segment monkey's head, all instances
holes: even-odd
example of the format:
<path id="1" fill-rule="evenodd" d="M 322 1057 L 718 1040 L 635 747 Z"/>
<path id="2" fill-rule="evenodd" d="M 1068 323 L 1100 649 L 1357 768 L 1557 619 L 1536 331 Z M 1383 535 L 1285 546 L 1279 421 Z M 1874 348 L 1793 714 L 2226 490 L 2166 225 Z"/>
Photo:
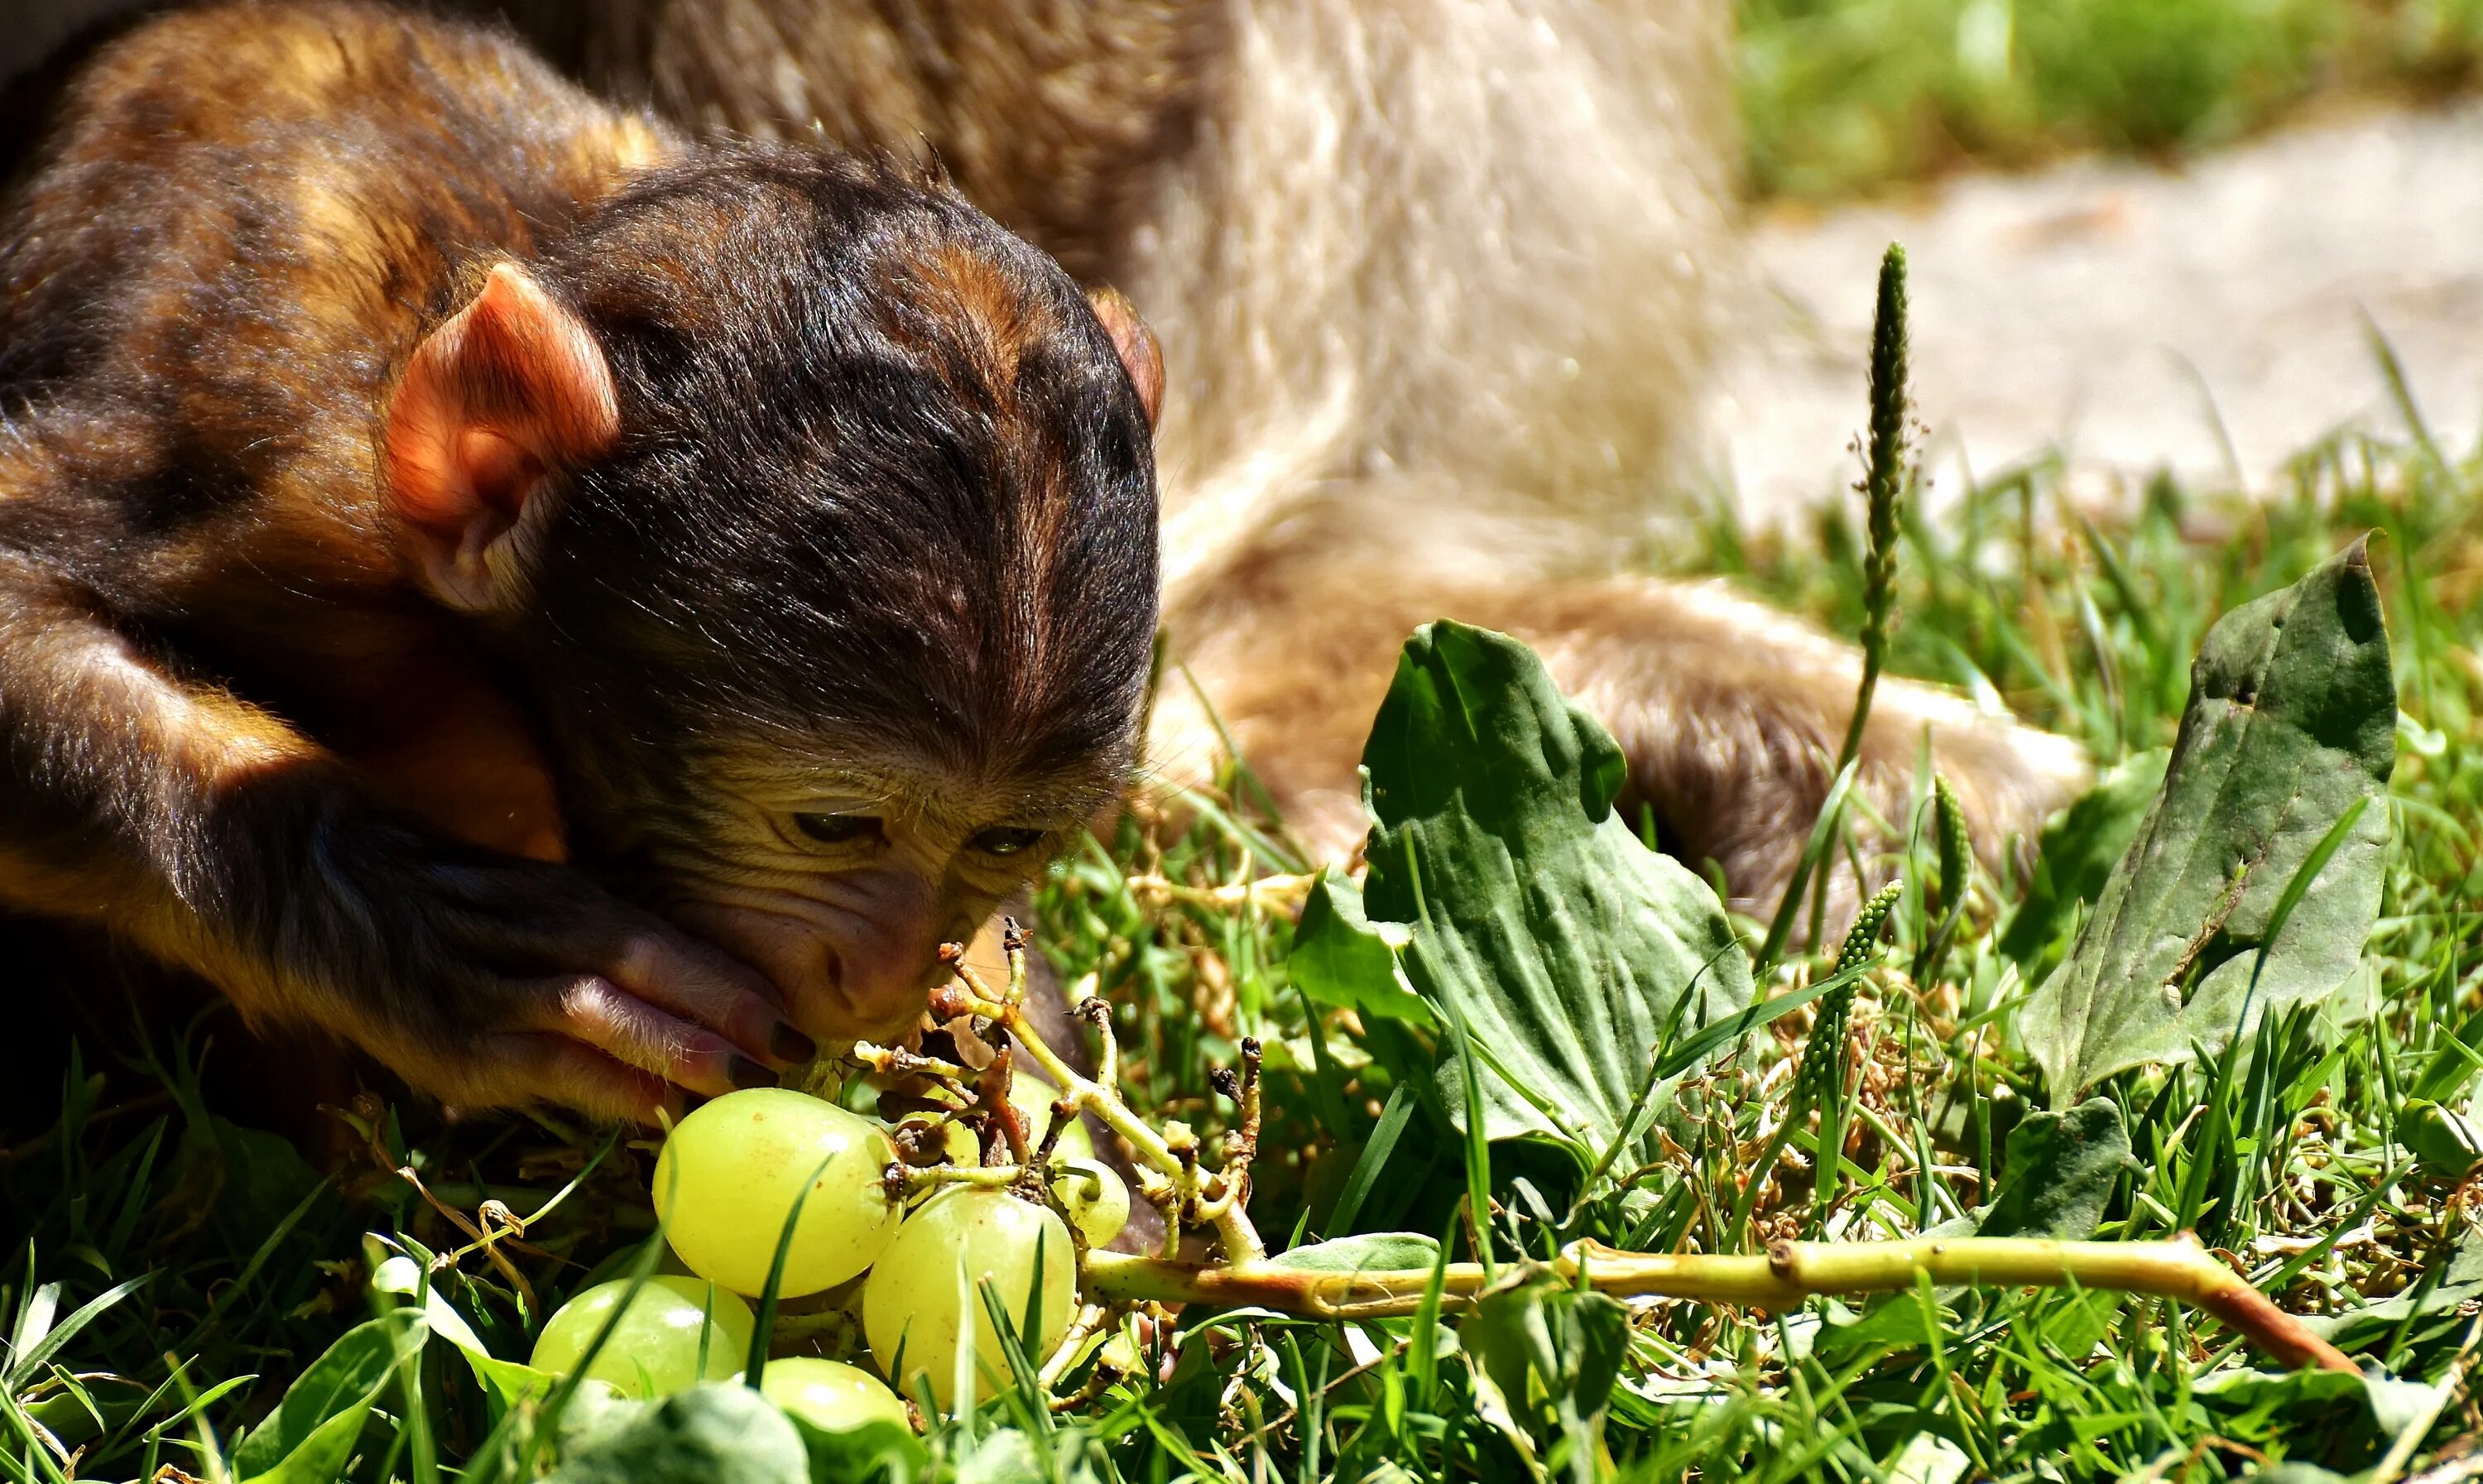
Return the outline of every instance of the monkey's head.
<path id="1" fill-rule="evenodd" d="M 387 480 L 414 570 L 434 597 L 471 618 L 521 676 L 552 743 L 577 858 L 770 975 L 801 1027 L 823 1038 L 892 1036 L 921 1013 L 941 941 L 964 937 L 1118 790 L 1130 764 L 1157 616 L 1157 512 L 1150 432 L 1162 375 L 1152 338 L 1117 296 L 1085 297 L 1053 263 L 946 190 L 879 164 L 793 150 L 713 153 L 648 177 L 591 216 L 534 265 L 496 265 L 411 359 L 387 411 Z"/>

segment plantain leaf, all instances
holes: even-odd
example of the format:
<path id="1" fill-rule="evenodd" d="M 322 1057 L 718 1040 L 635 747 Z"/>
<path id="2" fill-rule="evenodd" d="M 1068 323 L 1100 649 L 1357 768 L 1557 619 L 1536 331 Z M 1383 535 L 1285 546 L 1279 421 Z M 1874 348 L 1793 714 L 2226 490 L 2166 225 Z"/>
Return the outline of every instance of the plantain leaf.
<path id="1" fill-rule="evenodd" d="M 2065 1112 L 2035 1112 L 2024 1117 L 2007 1135 L 2003 1179 L 1992 1204 L 1978 1225 L 1978 1234 L 1986 1236 L 2025 1236 L 2082 1241 L 2092 1238 L 2103 1216 L 2116 1180 L 2131 1156 L 2131 1145 L 2119 1106 L 2100 1096 Z"/>
<path id="2" fill-rule="evenodd" d="M 604 1424 L 569 1444 L 563 1466 L 548 1477 L 557 1484 L 804 1484 L 811 1476 L 805 1442 L 783 1412 L 753 1390 L 737 1384 L 708 1384 L 636 1407 L 615 1408 Z"/>
<path id="3" fill-rule="evenodd" d="M 1572 1287 L 1539 1269 L 1481 1294 L 1456 1325 L 1459 1346 L 1476 1361 L 1477 1411 L 1525 1455 L 1543 1456 L 1556 1439 L 1566 1439 L 1572 1459 L 1592 1458 L 1601 1440 L 1598 1418 L 1608 1403 L 1629 1347 L 1628 1309 L 1608 1294 Z"/>
<path id="4" fill-rule="evenodd" d="M 348 1331 L 293 1381 L 277 1411 L 247 1436 L 233 1451 L 233 1473 L 253 1484 L 307 1484 L 340 1477 L 372 1409 L 398 1367 L 418 1354 L 426 1335 L 422 1326 L 390 1316 L 370 1320 Z"/>
<path id="5" fill-rule="evenodd" d="M 1605 729 L 1564 700 L 1535 654 L 1515 639 L 1444 621 L 1419 629 L 1407 644 L 1364 754 L 1374 818 L 1362 901 L 1333 877 L 1323 888 L 1332 896 L 1302 933 L 1321 973 L 1369 984 L 1321 984 L 1322 997 L 1385 1010 L 1400 993 L 1393 960 L 1375 957 L 1375 942 L 1402 942 L 1402 983 L 1467 1028 L 1479 1057 L 1487 1138 L 1549 1142 L 1588 1168 L 1619 1137 L 1648 1081 L 1657 1046 L 1743 1009 L 1752 997 L 1749 965 L 1712 888 L 1677 862 L 1647 848 L 1612 808 L 1625 774 L 1621 752 Z M 1429 1056 L 1432 1092 L 1461 1131 L 1464 1097 L 1453 1042 L 1397 1037 L 1395 1054 Z M 1648 1146 L 1653 1132 L 1639 1130 L 1630 1153 Z"/>
<path id="6" fill-rule="evenodd" d="M 1333 865 L 1322 871 L 1305 902 L 1289 964 L 1294 980 L 1313 999 L 1429 1028 L 1437 1024 L 1428 1006 L 1407 985 L 1397 956 L 1411 936 L 1398 924 L 1373 924 L 1367 919 L 1359 889 Z"/>
<path id="7" fill-rule="evenodd" d="M 1437 1240 L 1418 1233 L 1382 1232 L 1357 1234 L 1294 1248 L 1268 1259 L 1270 1266 L 1292 1270 L 1341 1272 L 1428 1270 L 1439 1263 L 1440 1250 Z"/>
<path id="8" fill-rule="evenodd" d="M 2158 749 L 2131 756 L 2099 777 L 2093 787 L 2046 823 L 2040 834 L 2037 862 L 2023 900 L 1994 946 L 2019 965 L 2029 982 L 2039 981 L 2062 952 L 2054 941 L 2067 932 L 2072 913 L 2097 899 L 2114 867 L 2135 838 L 2164 780 L 2170 752 Z"/>
<path id="9" fill-rule="evenodd" d="M 2205 637 L 2164 784 L 2135 839 L 2112 874 L 2067 960 L 2026 1001 L 2019 1031 L 2043 1069 L 2055 1106 L 2065 1107 L 2100 1078 L 2140 1064 L 2183 1062 L 2200 1047 L 2215 1050 L 2267 1008 L 2326 997 L 2352 973 L 2377 913 L 2390 817 L 2382 796 L 2394 757 L 2395 695 L 2383 620 L 2363 543 L 2360 542 L 2292 586 L 2230 612 Z M 2324 863 L 2312 859 L 2358 800 L 2370 801 Z M 2307 863 L 2317 867 L 2287 913 L 2284 895 Z"/>

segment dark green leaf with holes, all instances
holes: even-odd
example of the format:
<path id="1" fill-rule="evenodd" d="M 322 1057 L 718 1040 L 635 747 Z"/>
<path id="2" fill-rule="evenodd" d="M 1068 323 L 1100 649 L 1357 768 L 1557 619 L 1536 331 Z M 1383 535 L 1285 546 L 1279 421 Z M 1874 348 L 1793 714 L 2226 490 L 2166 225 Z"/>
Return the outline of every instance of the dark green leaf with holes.
<path id="1" fill-rule="evenodd" d="M 2193 671 L 2192 690 L 2163 788 L 2064 964 L 2027 1001 L 2019 1030 L 2043 1070 L 2056 1106 L 2066 1106 L 2100 1078 L 2145 1063 L 2172 1063 L 2228 1043 L 2245 1014 L 2327 996 L 2352 973 L 2377 912 L 2390 816 L 2383 796 L 2394 755 L 2395 693 L 2379 598 L 2360 543 L 2292 586 L 2230 612 L 2208 634 Z M 2263 938 L 2290 881 L 2358 799 L 2371 801 L 2283 923 L 2252 988 Z"/>

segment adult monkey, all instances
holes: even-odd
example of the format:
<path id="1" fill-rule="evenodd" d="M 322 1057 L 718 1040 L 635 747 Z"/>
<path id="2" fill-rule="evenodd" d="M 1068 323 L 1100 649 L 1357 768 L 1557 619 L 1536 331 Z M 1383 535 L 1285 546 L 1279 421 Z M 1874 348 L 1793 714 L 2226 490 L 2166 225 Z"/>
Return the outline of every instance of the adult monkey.
<path id="1" fill-rule="evenodd" d="M 227 0 L 142 25 L 79 73 L 0 227 L 0 908 L 80 923 L 214 982 L 257 1024 L 309 1025 L 354 1042 L 453 1107 L 550 1100 L 630 1117 L 775 1076 L 830 1037 L 900 1037 L 919 1020 L 943 942 L 966 936 L 1125 784 L 1157 623 L 1157 508 L 1149 444 L 1161 376 L 1153 340 L 1117 295 L 1083 295 L 1050 259 L 914 169 L 822 148 L 699 143 L 587 96 L 501 33 L 354 0 Z M 43 1009 L 17 971 L 10 1010 Z"/>
<path id="2" fill-rule="evenodd" d="M 1520 633 L 1616 732 L 1632 764 L 1624 809 L 1651 808 L 1668 849 L 1719 862 L 1745 909 L 1772 901 L 1824 796 L 1859 672 L 1853 649 L 1720 588 L 1615 575 L 1695 461 L 1703 372 L 1730 316 L 1734 157 L 1725 0 L 507 0 L 509 14 L 593 83 L 695 122 L 937 154 L 972 199 L 1051 251 L 1077 277 L 1125 289 L 1161 334 L 1169 384 L 1158 446 L 1165 513 L 1166 623 L 1173 646 L 1296 828 L 1323 852 L 1348 850 L 1362 831 L 1353 775 L 1363 732 L 1406 631 L 1444 613 Z M 1926 728 L 1988 853 L 2039 821 L 2083 776 L 2075 749 L 1916 685 L 1883 684 L 1865 738 L 1863 782 L 1886 811 L 1900 799 Z M 1152 761 L 1173 777 L 1195 777 L 1215 745 L 1196 692 L 1175 683 L 1158 705 Z"/>
<path id="3" fill-rule="evenodd" d="M 1446 613 L 1524 634 L 1617 733 L 1632 763 L 1625 809 L 1651 808 L 1668 849 L 1722 864 L 1739 906 L 1761 909 L 1776 892 L 1829 782 L 1826 760 L 1846 727 L 1857 666 L 1852 649 L 1719 588 L 1617 576 L 1698 453 L 1700 390 L 1712 345 L 1730 331 L 1733 163 L 1725 0 L 448 0 L 468 12 L 500 15 L 589 83 L 699 123 L 937 154 L 968 195 L 1091 283 L 1120 284 L 1161 331 L 1169 383 L 1158 447 L 1165 510 L 1165 622 L 1175 649 L 1295 825 L 1322 851 L 1348 849 L 1361 832 L 1352 764 L 1398 644 L 1415 623 Z M 1900 793 L 1926 728 L 1988 854 L 2027 830 L 2084 776 L 2076 750 L 1923 686 L 1883 684 L 1865 741 L 1863 785 L 1885 808 Z M 60 36 L 124 25 L 144 0 L 67 0 L 0 39 L 0 74 L 67 70 Z M 1197 692 L 1174 684 L 1157 707 L 1152 764 L 1176 779 L 1196 777 L 1215 749 Z M 23 119 L 46 91 L 19 82 L 9 98 Z"/>
<path id="4" fill-rule="evenodd" d="M 732 113 L 761 75 L 781 90 L 759 104 L 797 118 L 814 94 L 846 101 L 820 120 L 858 144 L 928 138 L 966 185 L 1089 277 L 1133 284 L 1174 334 L 1173 421 L 1165 429 L 1174 636 L 1296 822 L 1328 849 L 1352 837 L 1351 761 L 1394 647 L 1412 623 L 1445 611 L 1527 634 L 1621 733 L 1642 795 L 1674 849 L 1719 860 L 1746 902 L 1770 896 L 1825 782 L 1822 754 L 1843 727 L 1854 663 L 1845 649 L 1714 590 L 1591 575 L 1672 470 L 1718 295 L 1697 265 L 1724 227 L 1715 14 L 1695 9 L 1627 24 L 1586 5 L 1404 6 L 1381 17 L 1336 3 L 1110 5 L 1073 10 L 928 5 L 886 12 L 835 0 L 731 0 L 717 8 L 584 10 L 571 59 L 610 87 L 630 88 L 631 38 L 658 97 L 681 111 L 761 124 L 764 112 Z M 2045 806 L 2076 767 L 2064 744 L 1974 717 L 1936 692 L 1886 689 L 1869 750 L 1877 786 L 1890 790 L 1927 721 L 1989 845 Z M 1176 768 L 1203 757 L 1203 718 L 1178 691 L 1160 716 L 1159 757 Z"/>

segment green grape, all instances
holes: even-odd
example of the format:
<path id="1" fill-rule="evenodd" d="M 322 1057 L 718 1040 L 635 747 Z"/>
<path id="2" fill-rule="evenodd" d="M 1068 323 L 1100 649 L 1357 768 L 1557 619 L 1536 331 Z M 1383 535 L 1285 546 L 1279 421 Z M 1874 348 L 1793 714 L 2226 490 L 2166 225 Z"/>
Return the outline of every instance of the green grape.
<path id="1" fill-rule="evenodd" d="M 750 1089 L 716 1098 L 691 1113 L 672 1131 L 659 1156 L 653 1183 L 655 1209 L 666 1219 L 669 1243 L 692 1271 L 746 1295 L 761 1293 L 780 1237 L 803 1181 L 826 1159 L 804 1201 L 778 1291 L 786 1297 L 814 1293 L 851 1279 L 872 1263 L 894 1235 L 901 1212 L 887 1199 L 881 1180 L 894 1150 L 876 1124 L 822 1100 L 787 1089 Z"/>
<path id="2" fill-rule="evenodd" d="M 761 1391 L 784 1410 L 826 1432 L 843 1432 L 872 1421 L 884 1420 L 910 1428 L 907 1411 L 902 1401 L 877 1377 L 855 1365 L 826 1359 L 797 1357 L 769 1361 L 762 1373 Z"/>
<path id="3" fill-rule="evenodd" d="M 1029 1153 L 1038 1146 L 1053 1119 L 1052 1104 L 1061 1096 L 1057 1088 L 1022 1069 L 1011 1077 L 1008 1100 L 1026 1126 Z M 1063 1129 L 1055 1151 L 1060 1158 L 1093 1158 L 1094 1151 L 1091 1137 L 1082 1119 L 1073 1119 Z"/>
<path id="4" fill-rule="evenodd" d="M 745 1302 L 717 1285 L 690 1276 L 657 1275 L 649 1277 L 584 1374 L 634 1397 L 660 1396 L 682 1391 L 702 1380 L 726 1380 L 742 1369 L 751 1342 L 755 1319 Z M 535 1368 L 559 1375 L 572 1371 L 631 1285 L 627 1279 L 603 1283 L 579 1293 L 549 1317 L 537 1341 L 530 1361 Z M 703 1338 L 706 1350 L 706 1366 L 699 1365 Z"/>
<path id="5" fill-rule="evenodd" d="M 1054 1195 L 1091 1248 L 1108 1244 L 1127 1223 L 1131 1209 L 1131 1198 L 1127 1185 L 1113 1169 L 1092 1159 L 1064 1160 L 1051 1181 Z"/>
<path id="6" fill-rule="evenodd" d="M 1066 1332 L 1075 1297 L 1075 1257 L 1069 1234 L 1056 1213 L 999 1190 L 957 1186 L 934 1197 L 909 1216 L 863 1285 L 864 1329 L 882 1371 L 910 1392 L 915 1375 L 926 1376 L 940 1409 L 952 1410 L 956 1364 L 967 1316 L 973 1320 L 974 1357 L 968 1362 L 976 1398 L 992 1393 L 995 1378 L 1003 1383 L 1010 1374 L 999 1336 L 982 1305 L 978 1285 L 989 1279 L 1013 1325 L 1023 1321 L 1039 1244 L 1044 1277 L 1037 1333 L 1020 1337 L 1028 1356 L 1039 1365 Z"/>

